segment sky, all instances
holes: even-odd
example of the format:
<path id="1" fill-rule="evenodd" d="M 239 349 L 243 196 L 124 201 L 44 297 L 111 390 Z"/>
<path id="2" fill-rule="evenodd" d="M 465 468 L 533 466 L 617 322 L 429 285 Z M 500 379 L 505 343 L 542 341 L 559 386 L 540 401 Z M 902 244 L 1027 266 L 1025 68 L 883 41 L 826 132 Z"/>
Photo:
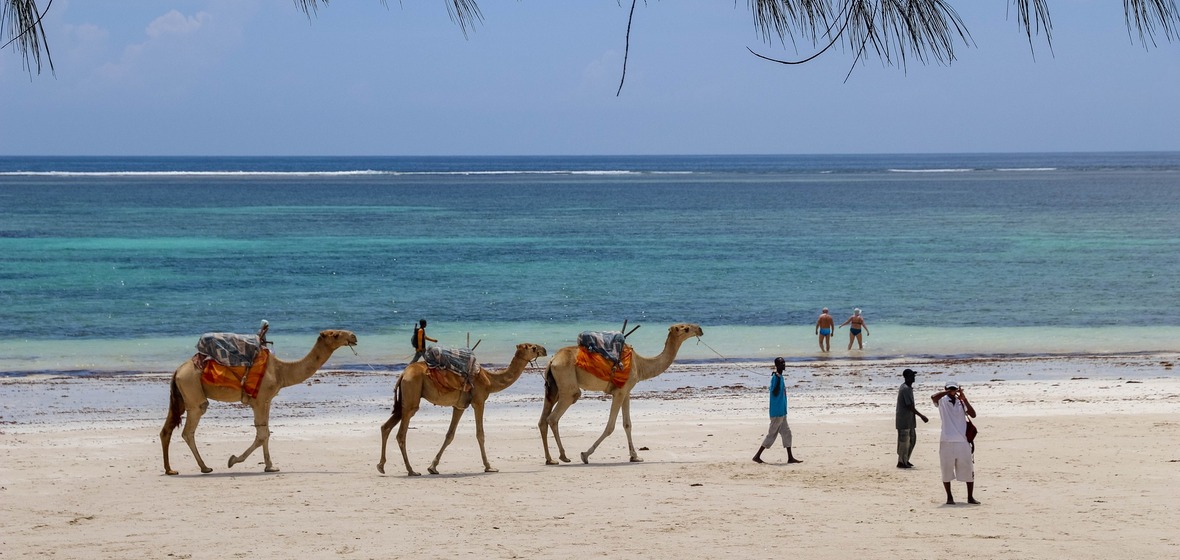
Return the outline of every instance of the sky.
<path id="1" fill-rule="evenodd" d="M 1003 1 L 954 0 L 975 44 L 958 46 L 952 65 L 884 66 L 875 57 L 853 67 L 853 55 L 837 49 L 803 66 L 782 66 L 753 57 L 746 47 L 774 57 L 793 58 L 812 53 L 811 47 L 766 43 L 756 32 L 746 2 L 730 0 L 652 0 L 636 6 L 625 85 L 618 97 L 629 5 L 612 0 L 481 0 L 484 20 L 466 34 L 448 17 L 446 0 L 331 2 L 310 19 L 289 0 L 53 0 L 44 24 L 56 72 L 30 76 L 12 48 L 0 51 L 0 155 L 573 155 L 1180 151 L 1180 41 L 1147 48 L 1130 37 L 1119 0 L 1052 0 L 1053 44 L 1036 37 L 1032 48 Z"/>

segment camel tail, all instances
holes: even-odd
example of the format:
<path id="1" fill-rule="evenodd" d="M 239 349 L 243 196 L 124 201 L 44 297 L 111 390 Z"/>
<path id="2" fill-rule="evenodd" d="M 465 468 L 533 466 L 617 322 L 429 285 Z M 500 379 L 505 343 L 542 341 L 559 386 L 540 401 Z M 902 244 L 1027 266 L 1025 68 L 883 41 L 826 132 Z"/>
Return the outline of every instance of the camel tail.
<path id="1" fill-rule="evenodd" d="M 166 422 L 166 426 L 169 432 L 177 427 L 181 422 L 181 417 L 185 410 L 182 396 L 177 385 L 175 372 L 171 380 L 169 412 Z"/>
<path id="2" fill-rule="evenodd" d="M 391 420 L 397 421 L 401 419 L 403 404 L 401 389 L 401 381 L 400 377 L 395 387 L 394 403 L 391 414 Z"/>
<path id="3" fill-rule="evenodd" d="M 552 366 L 550 365 L 547 369 L 544 379 L 545 397 L 546 401 L 554 401 L 557 397 L 557 388 L 552 371 Z"/>

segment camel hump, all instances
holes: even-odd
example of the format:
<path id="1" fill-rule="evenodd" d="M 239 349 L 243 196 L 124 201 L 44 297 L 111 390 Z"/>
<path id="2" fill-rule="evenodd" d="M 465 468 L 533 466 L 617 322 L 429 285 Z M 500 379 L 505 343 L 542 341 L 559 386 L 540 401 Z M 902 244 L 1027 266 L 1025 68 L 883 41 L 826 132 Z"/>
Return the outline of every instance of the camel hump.
<path id="1" fill-rule="evenodd" d="M 584 331 L 578 335 L 578 346 L 607 359 L 614 364 L 616 368 L 620 367 L 623 352 L 626 345 L 624 333 L 611 331 Z"/>
<path id="2" fill-rule="evenodd" d="M 205 356 L 222 365 L 230 367 L 237 367 L 250 366 L 255 362 L 262 347 L 259 336 L 230 333 L 205 333 L 200 337 L 196 346 L 198 354 Z"/>
<path id="3" fill-rule="evenodd" d="M 427 364 L 428 368 L 451 371 L 456 373 L 469 379 L 471 375 L 480 372 L 474 353 L 467 349 L 444 348 L 436 346 L 427 348 L 423 356 Z"/>

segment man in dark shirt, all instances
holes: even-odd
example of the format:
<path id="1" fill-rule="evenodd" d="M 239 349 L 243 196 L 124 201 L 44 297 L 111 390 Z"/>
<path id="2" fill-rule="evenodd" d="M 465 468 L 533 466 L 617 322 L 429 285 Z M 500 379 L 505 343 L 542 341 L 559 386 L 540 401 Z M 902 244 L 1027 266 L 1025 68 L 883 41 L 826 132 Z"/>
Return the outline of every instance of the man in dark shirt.
<path id="1" fill-rule="evenodd" d="M 920 417 L 925 424 L 929 419 L 916 409 L 912 386 L 916 377 L 916 371 L 907 368 L 903 372 L 904 382 L 900 387 L 898 393 L 895 424 L 898 432 L 898 459 L 897 468 L 912 468 L 910 461 L 911 454 L 916 444 L 916 417 Z"/>

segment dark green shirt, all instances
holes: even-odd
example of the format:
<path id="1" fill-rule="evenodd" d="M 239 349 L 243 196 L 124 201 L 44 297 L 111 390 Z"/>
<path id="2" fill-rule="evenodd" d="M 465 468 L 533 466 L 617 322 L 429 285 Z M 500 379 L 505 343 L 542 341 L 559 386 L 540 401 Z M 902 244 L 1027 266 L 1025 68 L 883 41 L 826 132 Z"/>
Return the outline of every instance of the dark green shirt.
<path id="1" fill-rule="evenodd" d="M 899 388 L 896 411 L 896 419 L 895 421 L 897 429 L 912 429 L 917 427 L 916 416 L 913 410 L 915 404 L 912 387 L 904 383 Z"/>

